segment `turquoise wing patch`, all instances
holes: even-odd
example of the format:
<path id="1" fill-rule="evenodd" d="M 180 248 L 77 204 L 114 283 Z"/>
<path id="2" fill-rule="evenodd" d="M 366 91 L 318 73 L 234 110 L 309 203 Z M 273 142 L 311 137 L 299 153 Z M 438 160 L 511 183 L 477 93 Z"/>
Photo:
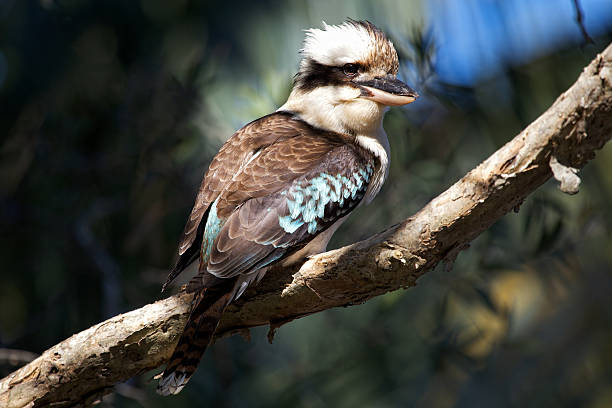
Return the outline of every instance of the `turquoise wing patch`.
<path id="1" fill-rule="evenodd" d="M 306 180 L 302 180 L 296 183 L 287 190 L 281 193 L 286 199 L 288 214 L 278 217 L 279 225 L 285 232 L 292 234 L 304 225 L 307 225 L 307 232 L 313 235 L 329 225 L 330 217 L 339 218 L 354 208 L 364 195 L 374 170 L 370 164 L 366 167 L 350 174 L 329 174 L 325 172 L 321 172 L 316 176 Z"/>

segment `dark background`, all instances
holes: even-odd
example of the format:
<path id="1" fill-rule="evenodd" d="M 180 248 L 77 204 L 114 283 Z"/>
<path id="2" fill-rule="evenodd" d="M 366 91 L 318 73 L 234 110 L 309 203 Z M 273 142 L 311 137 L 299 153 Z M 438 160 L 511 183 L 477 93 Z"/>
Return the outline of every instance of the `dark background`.
<path id="1" fill-rule="evenodd" d="M 389 33 L 402 59 L 402 78 L 423 95 L 415 104 L 390 110 L 384 122 L 392 147 L 390 178 L 373 204 L 359 209 L 333 239 L 331 247 L 352 243 L 406 218 L 505 143 L 538 116 L 575 81 L 584 66 L 612 40 L 612 5 L 606 0 L 581 1 L 584 24 L 595 43 L 587 44 L 576 20 L 575 4 L 572 0 L 327 2 L 323 1 L 166 1 L 0 0 L 0 348 L 39 352 L 101 320 L 157 300 L 203 172 L 220 145 L 240 126 L 279 107 L 289 93 L 304 29 L 343 22 L 344 17 L 367 18 Z M 427 407 L 612 407 L 612 171 L 612 148 L 607 145 L 583 171 L 580 195 L 563 195 L 552 180 L 527 199 L 517 214 L 508 214 L 461 253 L 455 263 L 427 274 L 414 289 L 391 293 L 359 306 L 328 311 L 285 325 L 268 346 L 264 327 L 253 331 L 250 343 L 238 337 L 222 340 L 209 350 L 195 377 L 178 397 L 157 397 L 152 372 L 119 385 L 105 406 L 346 407 L 422 406 Z M 0 361 L 0 377 L 18 367 L 9 359 Z"/>

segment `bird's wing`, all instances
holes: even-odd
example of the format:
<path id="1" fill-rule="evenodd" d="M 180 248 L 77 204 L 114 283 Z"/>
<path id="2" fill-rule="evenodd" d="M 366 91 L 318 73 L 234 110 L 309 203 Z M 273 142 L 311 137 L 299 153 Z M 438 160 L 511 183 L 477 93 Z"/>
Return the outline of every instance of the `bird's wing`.
<path id="1" fill-rule="evenodd" d="M 221 148 L 212 161 L 202 181 L 192 210 L 185 226 L 178 248 L 178 258 L 165 283 L 164 288 L 190 264 L 199 257 L 204 226 L 202 221 L 211 204 L 228 185 L 233 179 L 257 152 L 280 139 L 291 138 L 304 132 L 309 127 L 304 122 L 294 119 L 292 114 L 285 112 L 276 112 L 249 123 L 235 133 Z"/>
<path id="2" fill-rule="evenodd" d="M 253 272 L 298 250 L 357 206 L 365 194 L 370 179 L 374 171 L 373 165 L 366 160 L 366 153 L 339 138 L 333 139 L 325 137 L 318 133 L 301 135 L 289 140 L 279 141 L 263 150 L 260 155 L 250 162 L 215 202 L 215 210 L 220 219 L 226 219 L 208 249 L 208 259 L 204 270 L 219 278 L 229 278 L 241 274 Z"/>
<path id="3" fill-rule="evenodd" d="M 244 126 L 228 139 L 213 159 L 202 181 L 192 210 L 185 227 L 179 246 L 179 255 L 183 255 L 195 240 L 198 227 L 208 207 L 227 186 L 234 176 L 252 157 L 257 151 L 273 143 L 280 138 L 289 138 L 301 134 L 300 121 L 293 120 L 291 114 L 284 112 L 278 112 L 263 117 Z"/>

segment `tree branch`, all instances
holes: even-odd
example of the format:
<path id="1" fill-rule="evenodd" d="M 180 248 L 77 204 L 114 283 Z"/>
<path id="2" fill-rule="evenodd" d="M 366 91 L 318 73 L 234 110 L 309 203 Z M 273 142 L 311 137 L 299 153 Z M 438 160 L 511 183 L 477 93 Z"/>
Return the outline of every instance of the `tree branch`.
<path id="1" fill-rule="evenodd" d="M 313 257 L 298 269 L 273 269 L 263 281 L 228 308 L 217 332 L 217 337 L 244 331 L 251 327 L 270 324 L 271 331 L 287 321 L 334 307 L 356 304 L 393 290 L 414 286 L 418 278 L 442 261 L 452 262 L 458 253 L 483 231 L 508 212 L 519 207 L 525 198 L 554 174 L 565 192 L 576 193 L 579 180 L 576 174 L 612 136 L 612 44 L 584 70 L 574 85 L 557 99 L 551 108 L 517 136 L 412 217 L 364 241 Z M 163 364 L 169 356 L 186 321 L 190 296 L 182 293 L 108 320 L 75 335 L 51 348 L 38 358 L 0 381 L 0 407 L 36 407 L 54 403 L 58 406 L 90 403 L 111 390 L 114 384 Z"/>

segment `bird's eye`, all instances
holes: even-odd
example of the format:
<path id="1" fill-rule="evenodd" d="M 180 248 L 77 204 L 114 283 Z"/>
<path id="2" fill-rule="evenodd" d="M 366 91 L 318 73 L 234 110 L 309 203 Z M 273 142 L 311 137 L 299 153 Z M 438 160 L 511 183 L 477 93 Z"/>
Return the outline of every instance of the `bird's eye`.
<path id="1" fill-rule="evenodd" d="M 342 69 L 343 69 L 344 74 L 350 77 L 357 75 L 359 68 L 360 67 L 356 64 L 348 63 L 344 65 Z"/>

